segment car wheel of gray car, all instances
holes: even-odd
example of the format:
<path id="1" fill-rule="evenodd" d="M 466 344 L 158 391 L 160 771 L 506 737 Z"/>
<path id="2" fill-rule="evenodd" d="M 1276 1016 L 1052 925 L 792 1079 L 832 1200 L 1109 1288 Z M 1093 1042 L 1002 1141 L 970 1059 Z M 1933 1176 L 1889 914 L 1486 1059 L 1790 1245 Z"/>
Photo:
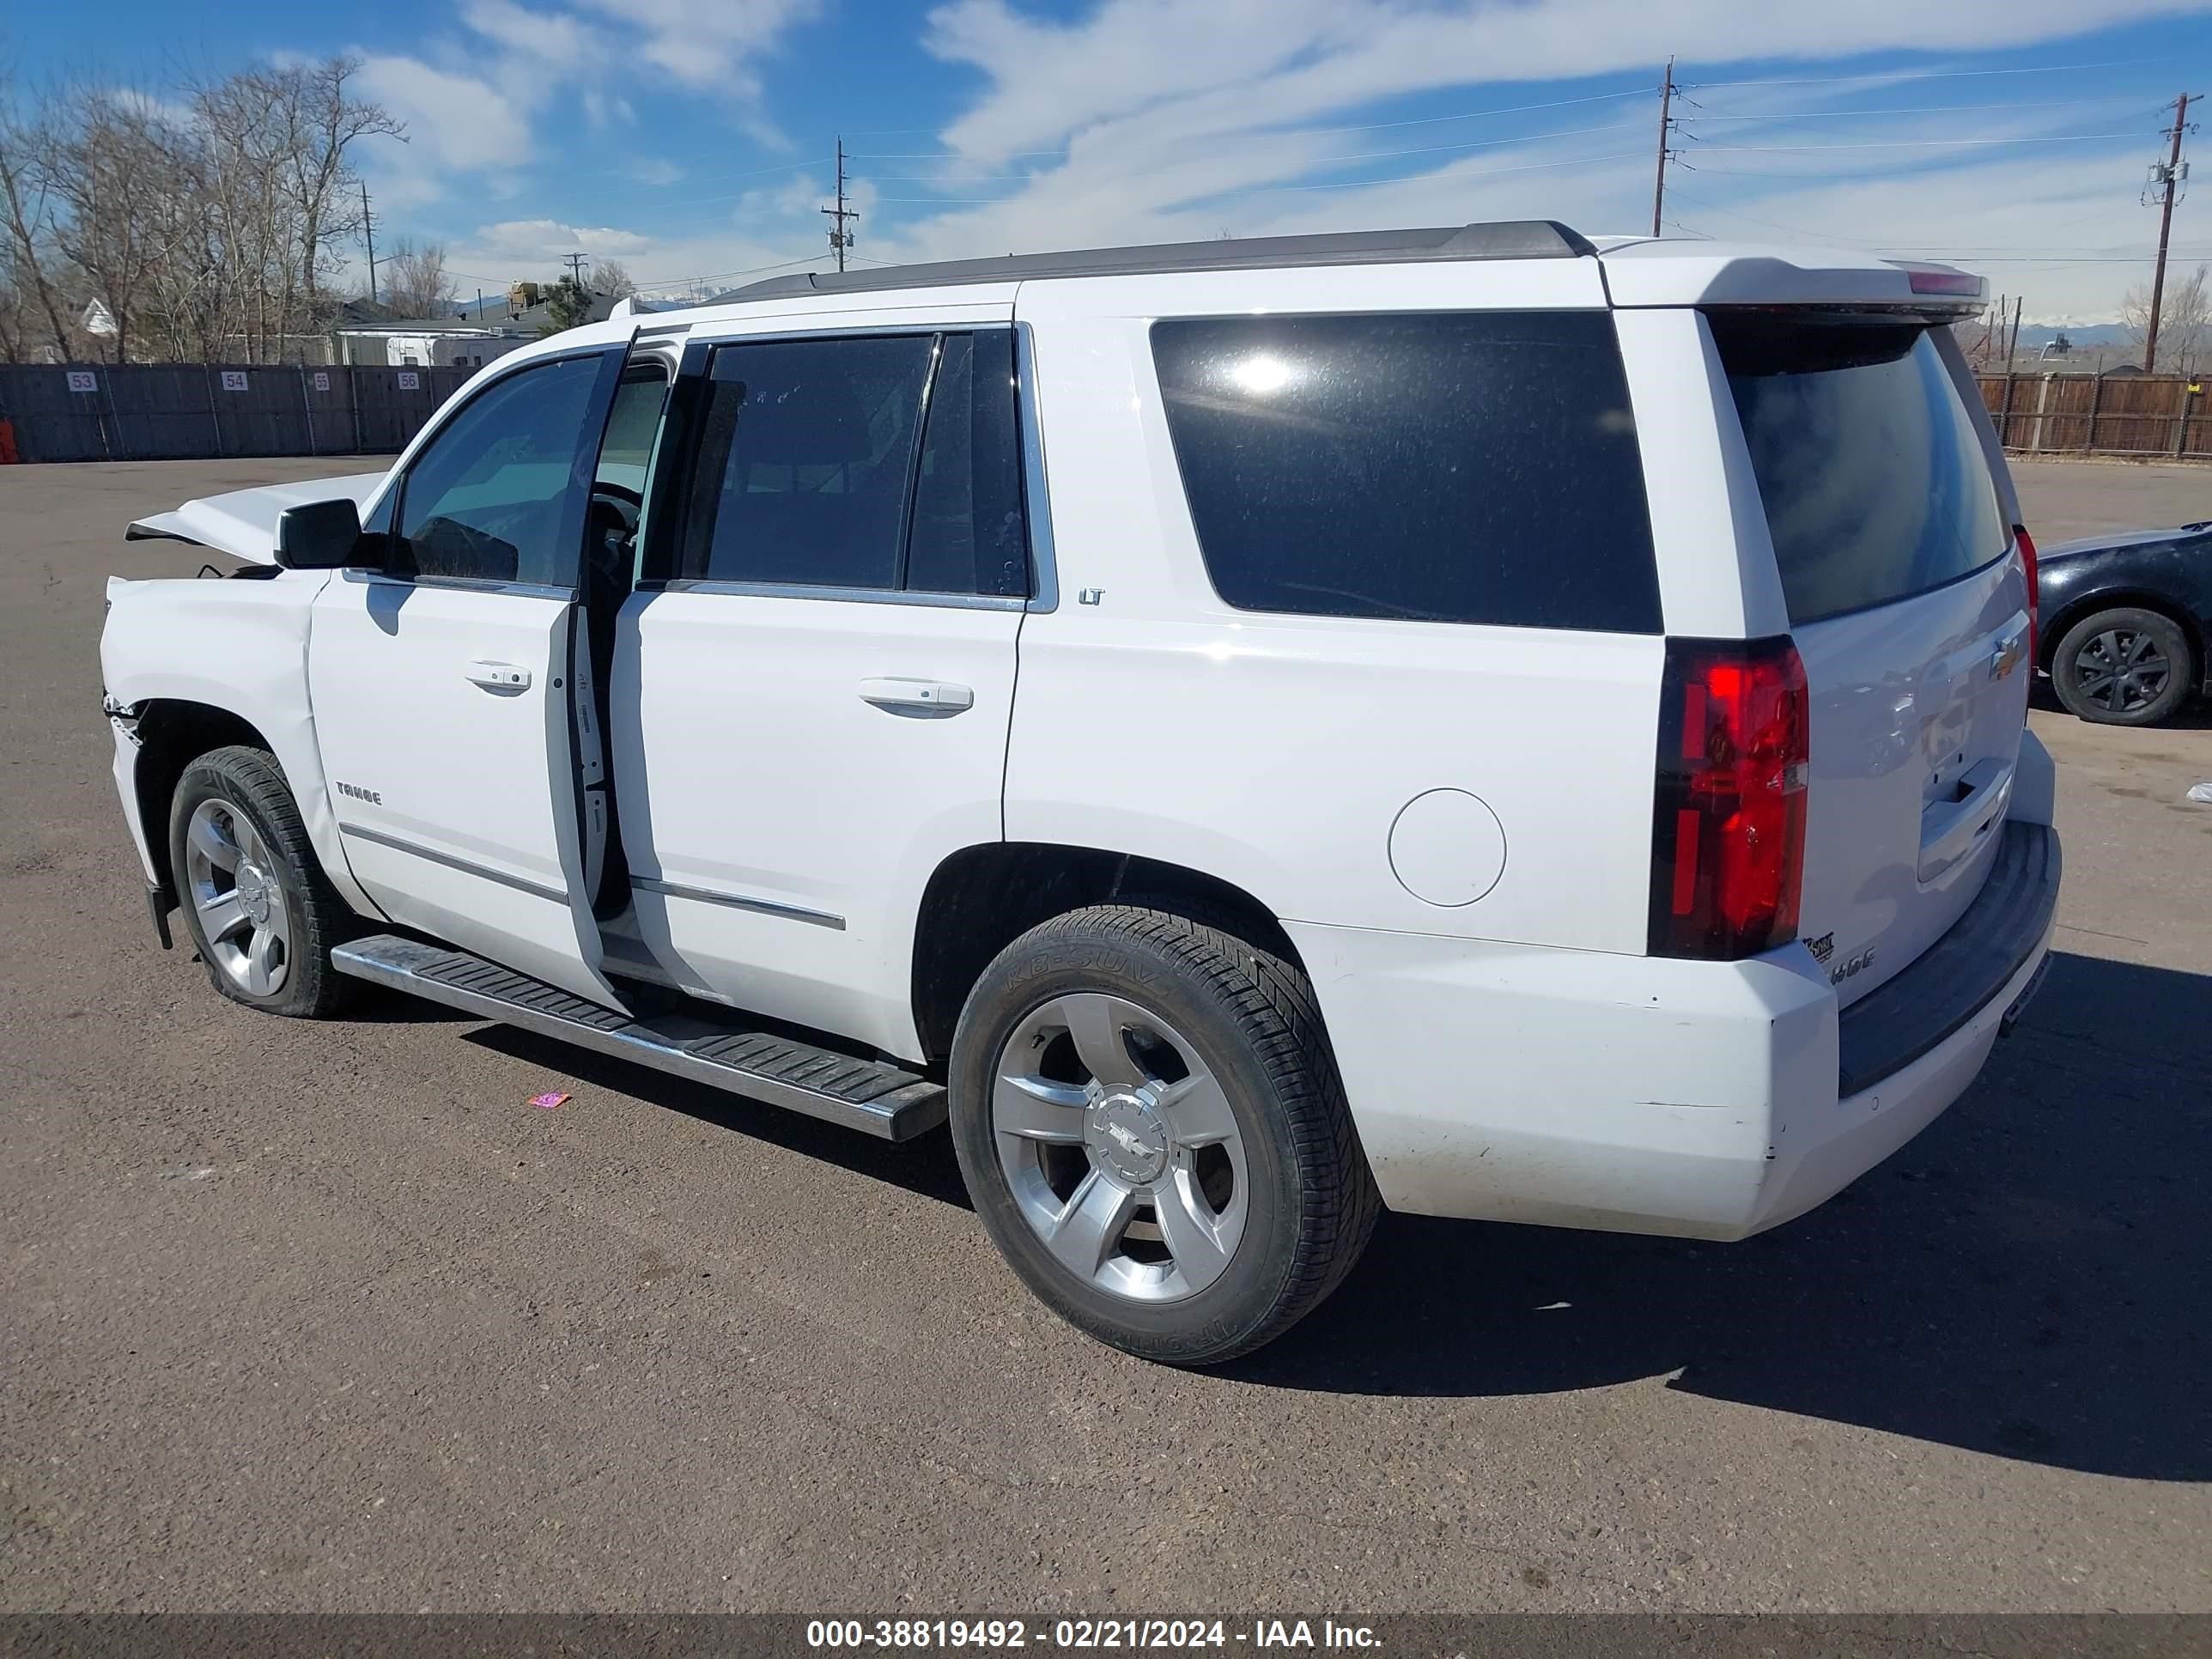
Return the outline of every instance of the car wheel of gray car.
<path id="1" fill-rule="evenodd" d="M 233 745 L 204 754 L 187 766 L 174 792 L 169 828 L 170 866 L 188 933 L 217 991 L 251 1007 L 289 1017 L 319 1018 L 338 1009 L 356 985 L 331 969 L 328 951 L 355 930 L 356 918 L 325 877 L 275 757 L 258 749 Z"/>
<path id="2" fill-rule="evenodd" d="M 2076 623 L 2060 641 L 2051 660 L 2055 694 L 2067 710 L 2091 722 L 2138 726 L 2154 724 L 2172 715 L 2185 702 L 2195 683 L 2196 668 L 2187 637 L 2176 622 L 2158 611 L 2130 607 L 2100 611 Z"/>
<path id="3" fill-rule="evenodd" d="M 987 969 L 969 996 L 955 1037 L 950 1070 L 951 1132 L 970 1195 L 991 1238 L 1037 1296 L 1079 1329 L 1139 1357 L 1188 1366 L 1221 1363 L 1266 1344 L 1312 1310 L 1343 1279 L 1365 1246 L 1380 1206 L 1307 979 L 1293 963 L 1230 934 L 1161 910 L 1119 904 L 1079 910 L 1048 921 L 1017 939 Z"/>

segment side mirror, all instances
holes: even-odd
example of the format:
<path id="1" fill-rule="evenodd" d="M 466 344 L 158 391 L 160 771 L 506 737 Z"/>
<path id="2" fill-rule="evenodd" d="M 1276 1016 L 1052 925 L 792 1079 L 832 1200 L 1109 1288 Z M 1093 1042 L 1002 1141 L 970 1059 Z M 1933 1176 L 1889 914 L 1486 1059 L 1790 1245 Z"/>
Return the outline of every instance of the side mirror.
<path id="1" fill-rule="evenodd" d="M 283 511 L 277 520 L 274 549 L 275 562 L 282 568 L 297 569 L 327 569 L 342 568 L 355 562 L 362 535 L 358 504 L 349 497 L 293 507 Z"/>

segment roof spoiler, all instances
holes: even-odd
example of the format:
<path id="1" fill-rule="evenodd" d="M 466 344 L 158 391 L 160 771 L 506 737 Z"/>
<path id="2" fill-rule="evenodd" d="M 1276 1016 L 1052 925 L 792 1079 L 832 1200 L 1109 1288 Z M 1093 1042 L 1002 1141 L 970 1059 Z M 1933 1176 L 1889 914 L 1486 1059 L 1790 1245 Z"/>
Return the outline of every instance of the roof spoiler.
<path id="1" fill-rule="evenodd" d="M 1556 221 L 1532 220 L 1422 228 L 1219 240 L 936 262 L 830 274 L 799 273 L 766 279 L 719 295 L 714 303 L 1048 278 L 1437 261 L 1564 258 L 1593 256 L 1598 251 L 1585 237 Z"/>

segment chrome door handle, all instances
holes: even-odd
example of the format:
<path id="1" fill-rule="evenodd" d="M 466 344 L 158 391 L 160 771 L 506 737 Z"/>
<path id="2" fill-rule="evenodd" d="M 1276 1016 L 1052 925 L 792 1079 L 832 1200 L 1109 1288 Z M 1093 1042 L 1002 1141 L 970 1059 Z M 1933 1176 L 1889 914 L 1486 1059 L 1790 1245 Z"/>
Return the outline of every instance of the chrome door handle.
<path id="1" fill-rule="evenodd" d="M 532 678 L 530 670 L 520 665 L 496 661 L 479 660 L 470 664 L 465 671 L 465 676 L 471 683 L 491 690 L 503 691 L 520 690 L 529 687 Z"/>
<path id="2" fill-rule="evenodd" d="M 910 716 L 944 717 L 962 712 L 974 706 L 973 689 L 958 684 L 901 678 L 868 678 L 860 684 L 859 693 L 863 701 L 888 712 Z"/>

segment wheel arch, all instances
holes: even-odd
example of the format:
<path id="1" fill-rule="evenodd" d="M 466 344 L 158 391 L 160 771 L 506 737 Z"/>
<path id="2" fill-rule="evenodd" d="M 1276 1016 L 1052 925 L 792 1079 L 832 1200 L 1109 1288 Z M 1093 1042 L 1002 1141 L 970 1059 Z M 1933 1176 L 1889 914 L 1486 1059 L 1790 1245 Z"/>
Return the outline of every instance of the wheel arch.
<path id="1" fill-rule="evenodd" d="M 1051 842 L 1002 842 L 969 846 L 941 860 L 925 887 L 916 917 L 910 993 L 915 1026 L 926 1057 L 934 1062 L 949 1054 L 955 1028 L 970 991 L 991 961 L 1021 933 L 1054 916 L 1091 905 L 1118 901 L 1148 904 L 1221 929 L 1301 967 L 1298 953 L 1274 911 L 1243 888 L 1200 870 L 1109 849 Z"/>
<path id="2" fill-rule="evenodd" d="M 137 810 L 158 882 L 173 895 L 178 890 L 167 832 L 172 800 L 183 772 L 200 756 L 223 746 L 242 744 L 274 753 L 268 738 L 251 722 L 231 710 L 184 699 L 154 698 L 137 707 L 135 732 L 139 750 L 132 780 Z"/>
<path id="3" fill-rule="evenodd" d="M 2121 586 L 2069 599 L 2051 617 L 2040 623 L 2037 667 L 2046 673 L 2051 671 L 2059 643 L 2080 621 L 2101 611 L 2124 608 L 2148 610 L 2167 618 L 2179 627 L 2191 653 L 2193 671 L 2192 689 L 2201 689 L 2212 673 L 2212 663 L 2208 663 L 2207 641 L 2203 629 L 2186 606 L 2154 590 Z"/>
<path id="4" fill-rule="evenodd" d="M 263 725 L 233 708 L 185 696 L 155 696 L 129 706 L 137 753 L 131 772 L 133 800 L 157 888 L 173 902 L 178 890 L 168 845 L 168 824 L 173 793 L 185 769 L 202 755 L 234 744 L 252 747 L 273 755 L 290 789 L 325 874 L 348 904 L 363 915 L 380 914 L 353 878 L 337 840 L 313 745 L 274 739 Z"/>

